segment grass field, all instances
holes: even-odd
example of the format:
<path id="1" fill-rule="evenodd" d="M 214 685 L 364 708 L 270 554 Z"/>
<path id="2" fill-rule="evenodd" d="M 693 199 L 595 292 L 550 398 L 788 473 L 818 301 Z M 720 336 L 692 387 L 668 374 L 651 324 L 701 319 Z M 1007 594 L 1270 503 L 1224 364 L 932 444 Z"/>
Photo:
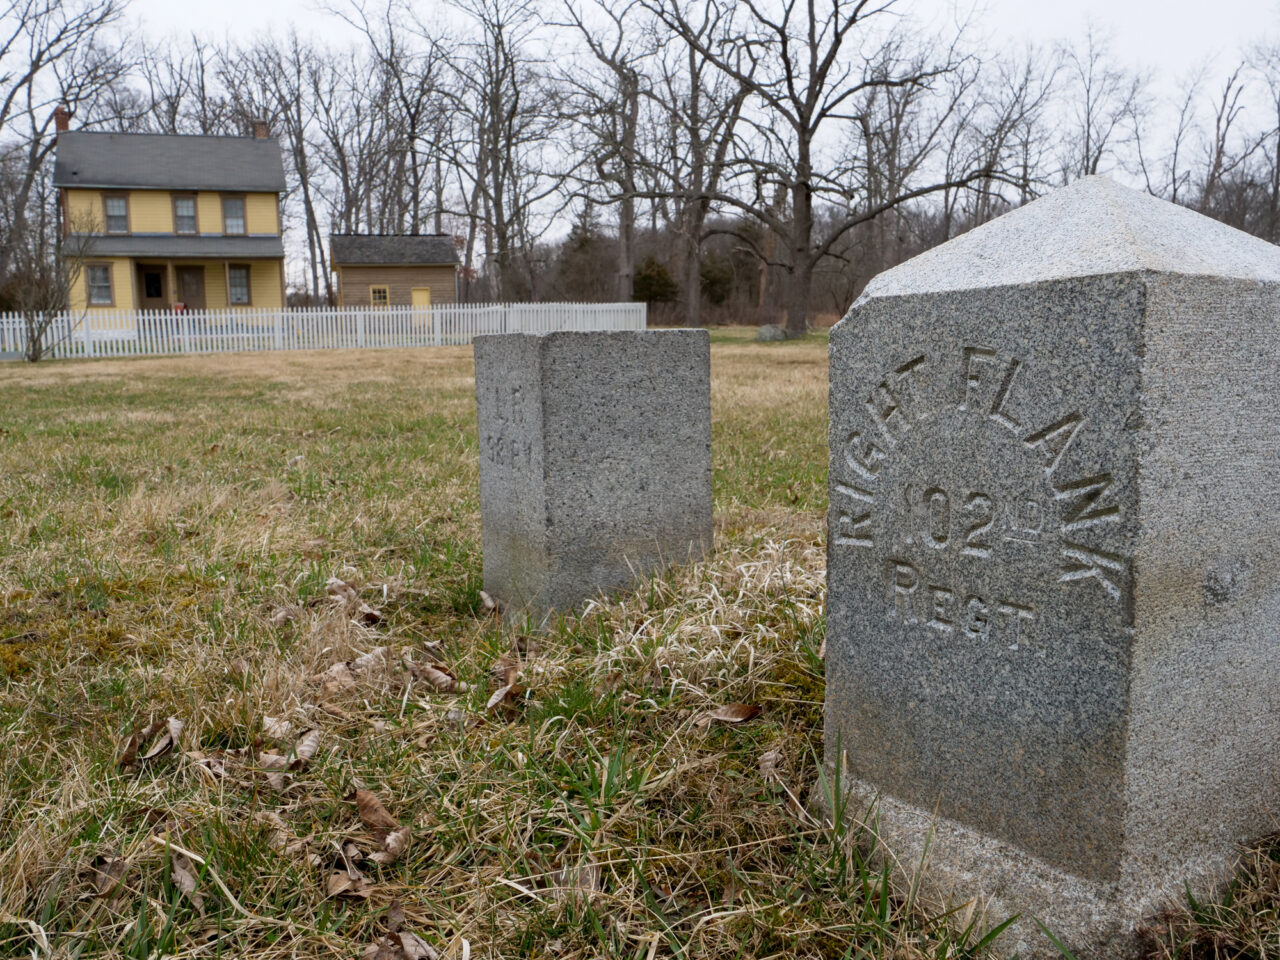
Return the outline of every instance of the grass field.
<path id="1" fill-rule="evenodd" d="M 713 334 L 715 556 L 532 636 L 505 627 L 482 603 L 474 402 L 470 350 L 238 356 L 0 366 L 0 957 L 528 957 L 533 958 L 986 957 L 972 910 L 941 917 L 867 866 L 868 833 L 819 821 L 803 805 L 820 778 L 826 425 L 825 339 L 757 346 L 740 330 Z M 1151 957 L 1280 957 L 1280 853 L 1262 844 L 1227 903 L 1175 910 L 1152 926 Z M 746 723 L 707 721 L 709 712 L 734 703 L 761 709 Z M 352 585 L 354 600 L 329 595 L 332 577 Z M 167 751 L 167 717 L 183 723 Z M 164 730 L 129 741 L 154 719 Z"/>

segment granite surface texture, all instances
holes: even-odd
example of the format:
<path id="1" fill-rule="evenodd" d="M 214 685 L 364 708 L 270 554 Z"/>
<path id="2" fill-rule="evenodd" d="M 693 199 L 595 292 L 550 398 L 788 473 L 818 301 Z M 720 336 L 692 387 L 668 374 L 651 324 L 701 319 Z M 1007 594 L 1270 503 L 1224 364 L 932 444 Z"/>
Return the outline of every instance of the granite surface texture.
<path id="1" fill-rule="evenodd" d="M 884 834 L 900 863 L 914 863 L 930 849 L 925 888 L 942 900 L 985 899 L 993 923 L 1013 911 L 1025 915 L 1002 941 L 1033 955 L 1053 955 L 1030 916 L 1039 916 L 1083 956 L 1122 957 L 1141 918 L 1185 888 L 1206 892 L 1229 871 L 1239 843 L 1274 829 L 1274 800 L 1280 789 L 1280 492 L 1280 249 L 1178 208 L 1090 177 L 881 275 L 831 334 L 826 747 L 829 767 L 842 760 L 848 791 L 861 804 L 877 801 Z"/>
<path id="2" fill-rule="evenodd" d="M 597 594 L 627 587 L 655 570 L 703 555 L 712 545 L 709 335 L 703 330 L 505 334 L 479 337 L 475 343 L 485 589 L 513 616 L 542 616 L 552 610 L 566 610 Z"/>

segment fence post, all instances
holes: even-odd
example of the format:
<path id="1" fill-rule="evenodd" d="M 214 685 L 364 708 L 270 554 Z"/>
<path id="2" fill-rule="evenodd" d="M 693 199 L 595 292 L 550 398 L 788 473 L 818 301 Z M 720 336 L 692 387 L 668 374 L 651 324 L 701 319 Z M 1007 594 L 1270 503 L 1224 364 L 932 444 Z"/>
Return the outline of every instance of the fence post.
<path id="1" fill-rule="evenodd" d="M 82 334 L 84 345 L 84 350 L 86 357 L 91 358 L 95 356 L 91 327 L 92 311 L 85 311 L 82 327 Z"/>

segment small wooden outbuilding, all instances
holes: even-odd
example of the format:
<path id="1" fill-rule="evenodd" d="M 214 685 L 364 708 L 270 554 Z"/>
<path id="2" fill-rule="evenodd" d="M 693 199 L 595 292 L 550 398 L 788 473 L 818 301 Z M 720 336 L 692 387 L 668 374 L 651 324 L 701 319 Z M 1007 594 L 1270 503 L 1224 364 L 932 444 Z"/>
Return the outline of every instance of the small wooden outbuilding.
<path id="1" fill-rule="evenodd" d="M 443 235 L 352 235 L 331 235 L 330 244 L 331 265 L 337 277 L 339 306 L 425 306 L 457 303 L 457 277 L 459 261 L 456 247 L 451 237 Z"/>

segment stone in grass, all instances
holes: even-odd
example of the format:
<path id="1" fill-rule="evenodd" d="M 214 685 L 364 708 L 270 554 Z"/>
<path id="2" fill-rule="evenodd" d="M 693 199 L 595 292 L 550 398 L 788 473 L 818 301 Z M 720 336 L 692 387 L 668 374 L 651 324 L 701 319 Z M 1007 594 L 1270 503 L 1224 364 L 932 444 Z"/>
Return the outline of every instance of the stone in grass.
<path id="1" fill-rule="evenodd" d="M 774 324 L 764 324 L 759 327 L 755 336 L 755 340 L 759 342 L 779 342 L 787 339 L 786 329 L 781 326 Z"/>
<path id="2" fill-rule="evenodd" d="M 578 332 L 481 336 L 475 343 L 485 590 L 513 617 L 570 608 L 589 597 L 628 586 L 652 572 L 702 555 L 712 544 L 709 337 L 705 330 Z"/>
<path id="3" fill-rule="evenodd" d="M 876 277 L 831 336 L 826 758 L 830 770 L 843 758 L 844 782 L 860 814 L 875 800 L 883 838 L 902 865 L 928 856 L 925 891 L 956 903 L 983 898 L 989 919 L 1022 914 L 1004 940 L 1036 955 L 1056 955 L 1032 918 L 1039 918 L 1079 956 L 1124 956 L 1140 919 L 1189 890 L 1206 895 L 1232 871 L 1238 843 L 1274 830 L 1280 767 L 1280 249 L 1201 216 L 1094 176 L 1077 182 Z"/>

